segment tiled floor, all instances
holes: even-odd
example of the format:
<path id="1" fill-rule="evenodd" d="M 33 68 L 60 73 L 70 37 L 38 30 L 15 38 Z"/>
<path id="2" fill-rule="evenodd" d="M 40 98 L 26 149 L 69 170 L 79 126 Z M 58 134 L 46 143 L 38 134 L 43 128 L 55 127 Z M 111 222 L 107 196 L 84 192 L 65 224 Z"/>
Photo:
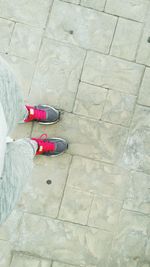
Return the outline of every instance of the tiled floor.
<path id="1" fill-rule="evenodd" d="M 70 143 L 68 152 L 60 158 L 36 158 L 33 172 L 30 181 L 26 186 L 18 205 L 4 225 L 0 226 L 0 267 L 73 267 L 77 266 L 94 267 L 150 267 L 150 93 L 150 24 L 150 0 L 29 0 L 0 0 L 0 53 L 7 60 L 14 70 L 23 91 L 25 102 L 50 104 L 64 111 L 60 123 L 53 126 L 42 126 L 35 124 L 22 125 L 18 126 L 14 134 L 16 138 L 27 136 L 38 136 L 44 132 L 51 136 L 65 137 Z"/>

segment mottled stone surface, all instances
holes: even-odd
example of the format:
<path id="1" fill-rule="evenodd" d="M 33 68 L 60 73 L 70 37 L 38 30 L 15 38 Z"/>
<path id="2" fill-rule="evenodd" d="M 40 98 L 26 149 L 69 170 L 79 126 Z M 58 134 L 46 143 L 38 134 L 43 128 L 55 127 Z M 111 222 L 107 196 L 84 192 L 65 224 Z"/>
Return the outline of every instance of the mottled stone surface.
<path id="1" fill-rule="evenodd" d="M 144 64 L 148 66 L 150 66 L 150 44 L 148 40 L 149 40 L 150 34 L 150 10 L 147 17 L 147 20 L 145 24 L 144 23 L 144 27 L 142 37 L 140 41 L 140 45 L 138 51 L 136 61 L 142 64 Z"/>
<path id="2" fill-rule="evenodd" d="M 110 90 L 108 94 L 102 117 L 103 120 L 114 123 L 121 124 L 125 126 L 129 126 L 132 116 L 135 104 L 136 98 L 135 96 L 125 94 L 121 92 L 113 91 L 115 90 Z"/>
<path id="3" fill-rule="evenodd" d="M 39 156 L 34 159 L 34 168 L 15 210 L 4 224 L 0 226 L 0 267 L 150 267 L 150 133 L 150 59 L 150 0 L 16 0 L 0 0 L 0 53 L 7 61 L 15 73 L 26 103 L 31 104 L 49 104 L 61 109 L 63 114 L 59 123 L 54 125 L 40 125 L 36 123 L 21 124 L 17 126 L 11 136 L 17 139 L 27 137 L 38 137 L 45 133 L 50 137 L 63 137 L 69 142 L 69 149 L 63 156 L 54 158 Z"/>
<path id="4" fill-rule="evenodd" d="M 6 222 L 1 225 L 0 226 L 0 240 L 9 241 L 12 243 L 16 241 L 18 237 L 18 233 L 19 227 L 23 213 L 22 215 L 22 212 L 16 209 L 16 210 L 13 211 L 9 218 L 7 218 Z"/>
<path id="5" fill-rule="evenodd" d="M 50 159 L 46 157 L 41 158 L 39 157 L 35 160 L 35 164 L 32 176 L 30 181 L 24 189 L 21 200 L 18 205 L 21 211 L 22 210 L 41 215 L 46 216 L 56 217 L 58 213 L 60 202 L 62 197 L 63 191 L 65 184 L 70 161 L 70 155 L 64 155 L 63 157 Z M 47 184 L 47 180 L 51 180 L 51 184 Z M 42 170 L 44 166 L 44 171 Z"/>
<path id="6" fill-rule="evenodd" d="M 14 254 L 12 260 L 10 267 L 32 267 L 30 266 L 35 267 L 50 267 L 50 261 L 46 260 L 39 259 L 31 256 L 20 254 Z"/>
<path id="7" fill-rule="evenodd" d="M 52 265 L 52 267 L 75 267 L 75 265 L 64 264 L 64 263 L 54 261 Z"/>
<path id="8" fill-rule="evenodd" d="M 140 104 L 150 106 L 150 85 L 149 87 L 150 83 L 150 68 L 146 68 L 143 80 L 141 86 L 138 100 L 138 104 L 139 102 Z"/>
<path id="9" fill-rule="evenodd" d="M 79 4 L 80 2 L 80 0 L 60 0 L 62 1 L 75 4 Z"/>
<path id="10" fill-rule="evenodd" d="M 14 140 L 21 138 L 29 138 L 31 137 L 31 133 L 33 124 L 31 123 L 26 124 L 24 123 L 19 123 L 16 128 L 15 128 L 11 134 L 11 138 L 16 139 Z"/>
<path id="11" fill-rule="evenodd" d="M 149 5 L 149 0 L 125 0 L 127 1 L 121 0 L 107 0 L 106 7 L 106 9 L 105 7 L 106 12 L 117 15 L 123 17 L 138 21 L 143 22 L 145 19 Z"/>
<path id="12" fill-rule="evenodd" d="M 136 95 L 140 84 L 140 82 L 144 68 L 143 66 L 142 66 L 119 59 L 109 56 L 107 56 L 92 52 L 88 52 L 86 59 L 82 76 L 81 80 L 85 82 L 88 82 L 97 85 L 112 89 L 121 91 L 135 95 Z"/>
<path id="13" fill-rule="evenodd" d="M 18 21 L 39 27 L 40 26 L 41 27 L 45 26 L 47 15 L 48 17 L 49 6 L 51 5 L 52 1 L 53 0 L 35 0 L 37 1 L 32 0 L 27 2 L 26 0 L 21 0 L 23 1 L 17 0 L 12 1 L 6 0 L 0 0 L 0 16 L 3 17 L 17 21 Z"/>
<path id="14" fill-rule="evenodd" d="M 134 60 L 136 55 L 136 53 L 140 39 L 141 36 L 142 24 L 137 22 L 128 20 L 126 19 L 120 18 L 118 22 L 118 23 L 112 46 L 111 49 L 111 54 L 117 57 L 122 58 L 129 60 Z"/>
<path id="15" fill-rule="evenodd" d="M 96 161 L 79 157 L 74 157 L 73 160 L 70 171 L 68 179 L 68 185 L 80 190 L 84 192 L 92 193 L 99 196 L 103 195 L 118 200 L 123 200 L 126 194 L 127 189 L 128 187 L 129 175 L 127 171 L 121 168 L 117 167 L 107 164 L 103 164 Z"/>
<path id="16" fill-rule="evenodd" d="M 46 33 L 48 37 L 61 41 L 73 44 L 85 48 L 103 52 L 106 53 L 108 52 L 113 36 L 117 19 L 115 17 L 89 9 L 80 6 L 74 5 L 70 5 L 67 3 L 56 0 L 53 7 Z M 69 13 L 69 16 L 64 15 Z"/>
<path id="17" fill-rule="evenodd" d="M 116 125 L 108 124 L 110 123 L 99 122 L 83 118 L 69 113 L 65 113 L 62 119 L 58 125 L 51 127 L 47 126 L 47 127 L 36 124 L 33 129 L 33 136 L 39 136 L 43 132 L 47 133 L 50 137 L 61 137 L 66 139 L 69 143 L 69 153 L 77 155 L 80 155 L 94 159 L 110 162 L 115 162 L 120 156 L 127 137 L 128 130 L 126 128 Z"/>
<path id="18" fill-rule="evenodd" d="M 71 221 L 77 223 L 83 224 L 87 224 L 88 217 L 92 200 L 92 195 L 89 193 L 84 192 L 73 188 L 73 187 L 68 186 L 65 191 L 64 196 L 62 203 L 61 208 L 59 215 L 59 218 L 64 220 Z"/>
<path id="19" fill-rule="evenodd" d="M 124 155 L 123 160 L 123 164 L 125 164 L 128 168 L 141 170 L 142 171 L 146 173 L 150 173 L 150 121 L 150 109 L 146 107 L 140 106 L 137 105 L 133 119 L 132 125 L 130 133 Z"/>
<path id="20" fill-rule="evenodd" d="M 122 205 L 122 202 L 120 201 L 116 201 L 113 199 L 103 196 L 96 196 L 93 201 L 90 214 L 89 216 L 88 225 L 98 227 L 101 229 L 104 229 L 110 231 L 114 231 L 114 230 L 117 226 L 119 216 Z"/>
<path id="21" fill-rule="evenodd" d="M 139 262 L 144 262 L 148 264 L 150 263 L 148 262 L 146 258 L 145 251 L 146 246 L 148 237 L 149 227 L 150 222 L 149 217 L 143 216 L 139 214 L 126 211 L 122 211 L 120 218 L 120 220 L 118 232 L 115 239 L 113 243 L 113 247 L 108 267 L 109 266 L 110 267 L 114 266 L 118 267 L 125 266 L 123 267 L 136 266 L 134 267 L 141 266 Z"/>
<path id="22" fill-rule="evenodd" d="M 27 60 L 23 59 L 19 57 L 8 55 L 3 55 L 4 59 L 7 61 L 11 68 L 17 78 L 18 83 L 22 89 L 22 93 L 24 97 L 25 101 L 26 101 L 28 95 L 30 90 L 31 82 L 35 67 L 35 65 L 34 63 Z"/>
<path id="23" fill-rule="evenodd" d="M 80 265 L 80 264 L 87 265 L 101 264 L 104 266 L 106 266 L 109 248 L 110 248 L 112 239 L 112 235 L 105 231 L 90 228 L 60 221 L 37 216 L 35 215 L 25 214 L 24 219 L 21 225 L 19 241 L 16 245 L 17 250 L 29 251 L 44 257 L 57 259 L 61 259 L 63 262 Z"/>
<path id="24" fill-rule="evenodd" d="M 88 117 L 94 118 L 96 119 L 100 119 L 102 114 L 105 102 L 106 101 L 107 91 L 106 89 L 88 84 L 84 83 L 80 83 L 79 86 L 74 109 L 74 113 Z"/>
<path id="25" fill-rule="evenodd" d="M 106 0 L 81 0 L 81 5 L 92 8 L 93 9 L 100 10 L 98 11 L 103 11 L 105 6 Z"/>
<path id="26" fill-rule="evenodd" d="M 8 52 L 9 47 L 11 38 L 11 33 L 12 35 L 13 28 L 15 24 L 12 22 L 5 19 L 0 18 L 0 52 Z"/>
<path id="27" fill-rule="evenodd" d="M 85 53 L 82 49 L 70 46 L 64 45 L 54 41 L 48 39 L 44 39 L 43 45 L 40 54 L 36 71 L 33 80 L 32 84 L 32 88 L 29 97 L 29 101 L 33 103 L 35 102 L 48 104 L 49 103 L 60 108 L 70 111 L 72 110 L 74 101 L 75 94 L 77 90 L 78 82 L 80 75 Z"/>
<path id="28" fill-rule="evenodd" d="M 124 207 L 126 209 L 131 210 L 147 214 L 148 216 L 150 213 L 150 176 L 145 174 L 141 172 L 133 172 L 131 175 L 131 177 L 127 193 L 126 198 L 125 196 Z"/>
<path id="29" fill-rule="evenodd" d="M 0 240 L 0 267 L 6 267 L 10 266 L 10 264 L 12 256 L 11 252 L 12 248 L 12 247 L 9 242 L 3 241 Z"/>
<path id="30" fill-rule="evenodd" d="M 40 45 L 41 41 L 42 34 L 42 30 L 37 30 L 39 29 L 23 24 L 17 23 L 15 26 L 15 28 L 12 37 L 10 47 L 10 54 L 18 56 L 25 58 L 31 59 L 35 59 L 39 50 Z"/>

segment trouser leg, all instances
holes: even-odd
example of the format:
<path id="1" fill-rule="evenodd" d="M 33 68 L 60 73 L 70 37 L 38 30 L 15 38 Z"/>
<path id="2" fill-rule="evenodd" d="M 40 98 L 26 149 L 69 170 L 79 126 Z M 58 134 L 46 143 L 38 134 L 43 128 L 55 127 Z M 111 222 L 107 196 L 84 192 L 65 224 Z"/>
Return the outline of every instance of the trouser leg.
<path id="1" fill-rule="evenodd" d="M 7 144 L 7 148 L 5 156 L 5 160 L 4 167 L 1 179 L 0 180 L 0 224 L 4 222 L 14 208 L 20 197 L 23 188 L 29 178 L 30 173 L 31 173 L 33 162 L 33 158 L 36 152 L 37 148 L 37 144 L 33 140 L 31 143 L 30 139 L 21 139 L 14 142 L 9 143 Z"/>
<path id="2" fill-rule="evenodd" d="M 0 57 L 0 101 L 2 105 L 4 112 L 8 128 L 8 136 L 15 126 L 17 122 L 23 121 L 27 114 L 27 111 L 24 102 L 21 92 L 21 90 L 16 81 L 16 80 L 15 76 L 7 63 Z"/>

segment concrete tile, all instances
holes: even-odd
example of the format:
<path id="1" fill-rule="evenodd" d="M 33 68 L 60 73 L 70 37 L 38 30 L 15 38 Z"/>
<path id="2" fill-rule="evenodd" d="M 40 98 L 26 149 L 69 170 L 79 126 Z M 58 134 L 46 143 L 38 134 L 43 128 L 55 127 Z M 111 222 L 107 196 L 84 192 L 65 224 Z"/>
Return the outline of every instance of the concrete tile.
<path id="1" fill-rule="evenodd" d="M 149 108 L 137 105 L 134 116 L 132 124 L 130 133 L 126 147 L 122 162 L 126 167 L 130 169 L 139 170 L 144 172 L 150 174 L 150 131 L 149 127 L 150 123 L 150 112 Z"/>
<path id="2" fill-rule="evenodd" d="M 81 5 L 94 9 L 101 11 L 105 10 L 104 9 L 104 5 L 105 7 L 106 0 L 81 0 Z"/>
<path id="3" fill-rule="evenodd" d="M 128 187 L 129 175 L 127 171 L 121 168 L 111 165 L 107 164 L 103 164 L 99 162 L 93 160 L 87 159 L 80 157 L 73 157 L 73 159 L 70 170 L 68 180 L 68 186 L 71 186 L 77 189 L 87 193 L 92 193 L 96 195 L 101 197 L 102 195 L 105 196 L 118 200 L 123 200 L 126 194 L 127 189 Z"/>
<path id="4" fill-rule="evenodd" d="M 64 42 L 69 43 L 88 49 L 90 49 L 106 53 L 108 52 L 113 36 L 117 20 L 116 17 L 112 16 L 102 13 L 86 8 L 76 5 L 71 5 L 67 3 L 56 0 L 53 7 L 49 22 L 46 33 L 47 36 L 53 39 Z M 66 16 L 67 13 L 70 16 Z"/>
<path id="5" fill-rule="evenodd" d="M 135 60 L 136 52 L 138 47 L 139 41 L 140 43 L 141 32 L 143 25 L 140 23 L 134 21 L 126 20 L 128 19 L 119 18 L 119 19 L 116 31 L 112 45 L 111 50 L 111 55 L 113 55 L 117 57 L 122 58 L 129 60 Z"/>
<path id="6" fill-rule="evenodd" d="M 50 5 L 52 4 L 52 0 L 35 0 L 37 1 L 31 0 L 27 3 L 26 0 L 19 1 L 21 0 L 0 0 L 0 5 L 1 7 L 0 12 L 0 16 L 6 18 L 17 21 L 36 26 L 44 27 L 45 25 L 49 10 Z"/>
<path id="7" fill-rule="evenodd" d="M 141 86 L 138 100 L 138 104 L 139 102 L 140 104 L 150 106 L 150 91 L 149 87 L 150 81 L 150 68 L 146 68 L 143 80 Z"/>
<path id="8" fill-rule="evenodd" d="M 150 176 L 145 174 L 141 172 L 134 172 L 131 174 L 131 178 L 128 191 L 124 201 L 124 208 L 130 210 L 136 211 L 147 214 L 148 216 L 150 213 L 150 196 L 149 192 L 150 188 Z"/>
<path id="9" fill-rule="evenodd" d="M 12 36 L 10 47 L 10 54 L 17 56 L 18 56 L 31 60 L 36 59 L 40 45 L 42 36 L 42 30 L 23 24 L 19 23 L 18 23 L 15 25 L 15 29 Z"/>
<path id="10" fill-rule="evenodd" d="M 122 91 L 125 93 L 136 95 L 140 84 L 141 79 L 144 69 L 144 67 L 139 65 L 109 56 L 103 55 L 93 52 L 88 52 L 84 67 L 83 72 L 81 79 L 83 82 L 87 82 L 93 84 L 112 89 Z"/>
<path id="11" fill-rule="evenodd" d="M 55 137 L 61 137 L 66 139 L 69 143 L 69 148 L 68 152 L 72 154 L 79 155 L 99 160 L 110 162 L 116 162 L 120 156 L 127 137 L 127 129 L 118 125 L 113 125 L 108 123 L 100 122 L 95 121 L 79 117 L 79 116 L 68 113 L 64 113 L 61 120 L 58 125 L 53 125 L 53 127 L 37 125 L 34 126 L 33 132 L 33 136 L 38 136 L 43 132 Z"/>
<path id="12" fill-rule="evenodd" d="M 23 96 L 25 101 L 27 102 L 27 97 L 29 93 L 30 88 L 33 74 L 35 68 L 35 64 L 26 60 L 20 58 L 15 56 L 5 55 L 3 55 L 4 59 L 7 61 L 14 73 L 22 91 Z"/>
<path id="13" fill-rule="evenodd" d="M 10 43 L 11 36 L 15 23 L 4 19 L 0 18 L 0 52 L 8 52 Z"/>
<path id="14" fill-rule="evenodd" d="M 12 243 L 15 242 L 18 238 L 18 234 L 19 226 L 23 213 L 22 215 L 22 211 L 20 211 L 16 209 L 15 208 L 7 220 L 1 225 L 0 226 L 0 240 L 10 241 L 8 242 Z"/>
<path id="15" fill-rule="evenodd" d="M 80 2 L 80 0 L 60 0 L 62 1 L 75 4 L 79 4 Z"/>
<path id="16" fill-rule="evenodd" d="M 106 98 L 108 90 L 103 88 L 99 87 L 84 83 L 80 83 L 77 95 L 74 109 L 74 113 L 97 119 L 100 119 L 102 114 Z"/>
<path id="17" fill-rule="evenodd" d="M 20 125 L 19 123 L 11 134 L 11 138 L 16 139 L 25 138 L 29 138 L 31 135 L 32 127 L 32 123 L 26 123 L 26 124 L 24 123 L 20 123 Z"/>
<path id="18" fill-rule="evenodd" d="M 146 22 L 143 30 L 143 34 L 141 38 L 140 44 L 137 55 L 136 60 L 136 62 L 149 66 L 150 66 L 150 44 L 148 40 L 150 36 L 150 12 L 149 12 L 147 17 L 148 17 L 147 21 Z"/>
<path id="19" fill-rule="evenodd" d="M 144 22 L 147 12 L 149 5 L 149 0 L 133 0 L 135 1 L 129 0 L 125 0 L 127 1 L 121 0 L 107 0 L 105 11 L 109 13 L 117 15 L 123 17 L 138 21 L 143 22 Z"/>
<path id="20" fill-rule="evenodd" d="M 145 248 L 147 241 L 147 232 L 149 228 L 149 217 L 143 216 L 136 213 L 134 213 L 126 211 L 122 211 L 120 218 L 120 221 L 118 229 L 118 233 L 113 243 L 113 247 L 110 259 L 109 267 L 114 266 L 118 267 L 125 266 L 123 267 L 134 266 L 139 266 L 140 261 L 144 262 L 145 260 Z"/>
<path id="21" fill-rule="evenodd" d="M 58 212 L 59 207 L 65 184 L 70 161 L 70 155 L 65 155 L 59 158 L 36 157 L 35 164 L 32 176 L 29 183 L 25 187 L 20 201 L 18 205 L 18 209 L 32 213 L 39 214 L 45 216 L 56 217 Z M 53 183 L 47 184 L 48 179 Z"/>
<path id="22" fill-rule="evenodd" d="M 29 102 L 51 104 L 59 108 L 66 109 L 64 110 L 70 111 L 72 110 L 75 96 L 77 90 L 78 82 L 81 72 L 83 61 L 85 56 L 85 52 L 81 49 L 61 44 L 57 42 L 48 39 L 44 39 L 43 45 L 40 54 L 36 71 L 33 79 L 32 88 L 31 92 L 29 96 Z"/>
<path id="23" fill-rule="evenodd" d="M 52 265 L 52 267 L 75 267 L 75 265 L 72 265 L 59 262 L 54 261 Z"/>
<path id="24" fill-rule="evenodd" d="M 44 217 L 29 214 L 25 214 L 24 219 L 21 225 L 20 230 L 20 237 L 15 249 L 23 251 L 27 251 L 30 253 L 34 253 L 37 255 L 48 258 L 52 258 L 56 260 L 60 260 L 65 263 L 79 265 L 91 265 L 102 264 L 102 266 L 106 266 L 106 261 L 111 244 L 112 238 L 111 234 L 105 231 L 90 228 L 84 226 L 80 226 L 76 224 L 68 223 Z"/>
<path id="25" fill-rule="evenodd" d="M 67 186 L 65 192 L 61 207 L 59 215 L 59 218 L 63 220 L 71 221 L 77 223 L 83 224 L 87 224 L 88 215 L 90 210 L 90 206 L 92 201 L 93 196 L 89 193 L 88 193 L 74 189 L 73 187 Z"/>
<path id="26" fill-rule="evenodd" d="M 129 126 L 132 116 L 135 104 L 136 98 L 135 96 L 124 94 L 122 92 L 118 92 L 113 90 L 110 90 L 108 94 L 104 109 L 102 117 L 102 121 L 103 120 L 110 122 L 120 124 L 125 126 Z"/>
<path id="27" fill-rule="evenodd" d="M 115 229 L 117 228 L 120 211 L 121 211 L 122 203 L 121 201 L 117 201 L 113 199 L 107 197 L 101 196 L 95 196 L 92 204 L 91 211 L 89 216 L 88 225 L 98 227 L 101 229 L 103 229 L 114 232 Z"/>
<path id="28" fill-rule="evenodd" d="M 10 265 L 11 260 L 12 256 L 11 253 L 12 247 L 9 242 L 3 241 L 0 240 L 0 267 L 9 267 Z"/>
<path id="29" fill-rule="evenodd" d="M 50 261 L 46 260 L 43 260 L 32 256 L 21 254 L 14 254 L 12 260 L 10 267 L 40 267 L 38 266 L 43 267 L 50 267 Z"/>

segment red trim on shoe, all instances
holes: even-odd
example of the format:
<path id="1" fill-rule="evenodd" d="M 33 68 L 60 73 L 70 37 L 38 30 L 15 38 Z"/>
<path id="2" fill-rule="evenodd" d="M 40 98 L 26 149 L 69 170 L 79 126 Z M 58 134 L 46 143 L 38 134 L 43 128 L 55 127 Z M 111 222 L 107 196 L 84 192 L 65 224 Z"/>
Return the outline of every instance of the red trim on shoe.
<path id="1" fill-rule="evenodd" d="M 54 152 L 55 150 L 55 143 L 47 141 L 45 140 L 48 138 L 46 134 L 44 134 L 39 137 L 41 138 L 32 138 L 30 139 L 36 141 L 38 145 L 38 149 L 36 153 L 36 155 L 40 155 L 44 153 L 45 152 L 50 152 L 48 151 Z M 44 136 L 46 137 L 42 139 L 43 136 Z"/>
<path id="2" fill-rule="evenodd" d="M 43 121 L 46 120 L 46 111 L 39 109 L 35 108 L 34 106 L 30 106 L 26 105 L 26 107 L 29 113 L 28 117 L 23 121 L 28 122 L 35 120 L 39 121 Z"/>

